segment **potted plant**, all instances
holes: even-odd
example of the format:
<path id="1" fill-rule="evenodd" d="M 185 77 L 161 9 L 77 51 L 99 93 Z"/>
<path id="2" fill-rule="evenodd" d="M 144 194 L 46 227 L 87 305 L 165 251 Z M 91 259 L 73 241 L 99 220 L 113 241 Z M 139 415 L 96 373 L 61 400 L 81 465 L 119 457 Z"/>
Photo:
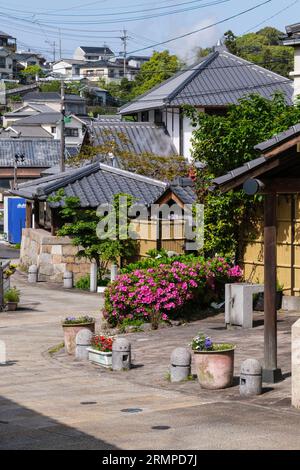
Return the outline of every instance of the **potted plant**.
<path id="1" fill-rule="evenodd" d="M 76 346 L 76 337 L 79 331 L 85 328 L 89 329 L 93 334 L 95 331 L 95 319 L 91 317 L 87 316 L 82 316 L 77 318 L 73 317 L 67 317 L 62 323 L 64 334 L 64 340 L 65 346 L 67 353 L 71 355 L 75 354 Z"/>
<path id="2" fill-rule="evenodd" d="M 253 297 L 253 310 L 259 312 L 259 311 L 263 312 L 264 310 L 264 292 L 260 292 L 262 293 L 255 294 Z M 279 310 L 282 308 L 282 303 L 284 286 L 277 280 L 276 287 L 276 309 Z"/>
<path id="3" fill-rule="evenodd" d="M 6 305 L 6 307 L 8 311 L 16 311 L 20 300 L 20 291 L 15 287 L 14 287 L 7 290 L 4 295 L 4 301 Z"/>
<path id="4" fill-rule="evenodd" d="M 236 347 L 234 344 L 226 343 L 213 343 L 211 339 L 201 332 L 193 340 L 191 344 L 192 349 L 194 352 L 194 357 L 197 374 L 201 388 L 213 390 L 222 389 L 232 386 L 234 369 L 234 352 Z"/>
<path id="5" fill-rule="evenodd" d="M 113 340 L 111 337 L 107 337 L 100 335 L 95 335 L 92 340 L 91 347 L 87 349 L 89 354 L 89 360 L 94 363 L 106 368 L 112 368 L 112 350 Z"/>

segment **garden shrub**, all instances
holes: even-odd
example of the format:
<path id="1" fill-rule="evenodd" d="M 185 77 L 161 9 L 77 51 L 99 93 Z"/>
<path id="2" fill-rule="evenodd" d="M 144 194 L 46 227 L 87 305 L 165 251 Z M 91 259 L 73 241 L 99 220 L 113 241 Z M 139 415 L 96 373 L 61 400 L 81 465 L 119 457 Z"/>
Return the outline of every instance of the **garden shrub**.
<path id="1" fill-rule="evenodd" d="M 172 318 L 192 301 L 198 301 L 203 304 L 206 298 L 217 299 L 222 295 L 225 283 L 241 281 L 242 273 L 241 268 L 230 263 L 224 258 L 216 258 L 205 261 L 200 257 L 197 262 L 186 263 L 174 261 L 170 264 L 163 264 L 145 269 L 137 269 L 130 273 L 121 274 L 114 283 L 110 284 L 105 295 L 105 306 L 103 314 L 110 324 L 114 326 L 122 323 L 125 319 L 150 321 L 154 314 L 159 313 L 161 320 L 166 321 Z"/>

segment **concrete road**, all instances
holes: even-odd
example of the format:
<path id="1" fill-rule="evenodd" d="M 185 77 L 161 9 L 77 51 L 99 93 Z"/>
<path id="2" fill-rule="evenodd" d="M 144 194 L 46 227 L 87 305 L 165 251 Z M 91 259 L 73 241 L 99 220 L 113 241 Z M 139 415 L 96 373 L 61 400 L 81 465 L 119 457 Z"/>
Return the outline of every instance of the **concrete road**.
<path id="1" fill-rule="evenodd" d="M 18 250 L 14 248 L 10 245 L 8 243 L 0 242 L 0 260 L 18 259 L 20 255 L 20 250 Z"/>
<path id="2" fill-rule="evenodd" d="M 224 331 L 222 317 L 199 321 L 195 324 L 131 336 L 136 367 L 130 372 L 114 373 L 89 364 L 77 363 L 62 351 L 52 355 L 47 350 L 62 342 L 61 319 L 68 315 L 91 314 L 98 316 L 98 329 L 101 329 L 100 301 L 98 295 L 64 291 L 56 286 L 39 285 L 35 287 L 29 286 L 23 276 L 17 275 L 13 281 L 22 291 L 22 307 L 16 313 L 0 313 L 0 339 L 6 343 L 8 364 L 0 367 L 0 449 L 149 449 L 153 450 L 174 449 L 300 449 L 300 413 L 290 407 L 289 349 L 291 324 L 296 320 L 296 315 L 282 318 L 279 327 L 280 360 L 286 376 L 285 382 L 265 390 L 264 395 L 251 400 L 240 400 L 237 385 L 230 390 L 218 392 L 206 392 L 200 389 L 197 382 L 190 382 L 180 385 L 171 385 L 165 377 L 168 367 L 170 353 L 175 345 L 186 345 L 195 332 L 202 330 L 215 337 L 237 342 L 237 373 L 242 359 L 253 355 L 259 358 L 262 350 L 263 330 L 258 318 L 257 328 L 250 331 Z"/>

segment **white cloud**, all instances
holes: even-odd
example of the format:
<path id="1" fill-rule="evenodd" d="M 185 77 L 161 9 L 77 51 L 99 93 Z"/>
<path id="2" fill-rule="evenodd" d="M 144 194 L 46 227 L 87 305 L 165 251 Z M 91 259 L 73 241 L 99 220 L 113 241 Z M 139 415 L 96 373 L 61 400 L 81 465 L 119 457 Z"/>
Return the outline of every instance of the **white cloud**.
<path id="1" fill-rule="evenodd" d="M 178 40 L 171 43 L 172 44 L 172 48 L 181 58 L 185 59 L 192 59 L 194 54 L 197 47 L 201 47 L 203 48 L 211 46 L 216 45 L 218 41 L 222 35 L 218 27 L 215 26 L 186 37 Z M 200 29 L 210 25 L 216 20 L 213 18 L 207 18 L 189 27 L 189 31 L 199 30 Z M 186 34 L 187 28 L 181 27 L 176 30 L 176 35 Z"/>

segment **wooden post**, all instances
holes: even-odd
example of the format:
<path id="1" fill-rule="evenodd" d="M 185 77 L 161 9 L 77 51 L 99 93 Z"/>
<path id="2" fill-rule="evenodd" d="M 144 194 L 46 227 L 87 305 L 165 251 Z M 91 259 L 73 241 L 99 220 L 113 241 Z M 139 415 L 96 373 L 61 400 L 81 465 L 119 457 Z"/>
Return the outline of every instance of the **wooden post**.
<path id="1" fill-rule="evenodd" d="M 28 201 L 26 203 L 26 228 L 28 229 L 32 228 L 32 203 Z"/>
<path id="2" fill-rule="evenodd" d="M 276 193 L 270 193 L 265 195 L 264 220 L 265 218 L 264 237 L 264 283 L 265 287 L 264 296 L 264 312 L 265 316 L 264 323 L 264 362 L 263 380 L 267 383 L 274 383 L 281 379 L 281 370 L 277 368 L 277 320 L 276 297 L 276 292 L 277 274 L 276 270 L 277 258 L 277 247 L 276 212 L 277 202 Z"/>

